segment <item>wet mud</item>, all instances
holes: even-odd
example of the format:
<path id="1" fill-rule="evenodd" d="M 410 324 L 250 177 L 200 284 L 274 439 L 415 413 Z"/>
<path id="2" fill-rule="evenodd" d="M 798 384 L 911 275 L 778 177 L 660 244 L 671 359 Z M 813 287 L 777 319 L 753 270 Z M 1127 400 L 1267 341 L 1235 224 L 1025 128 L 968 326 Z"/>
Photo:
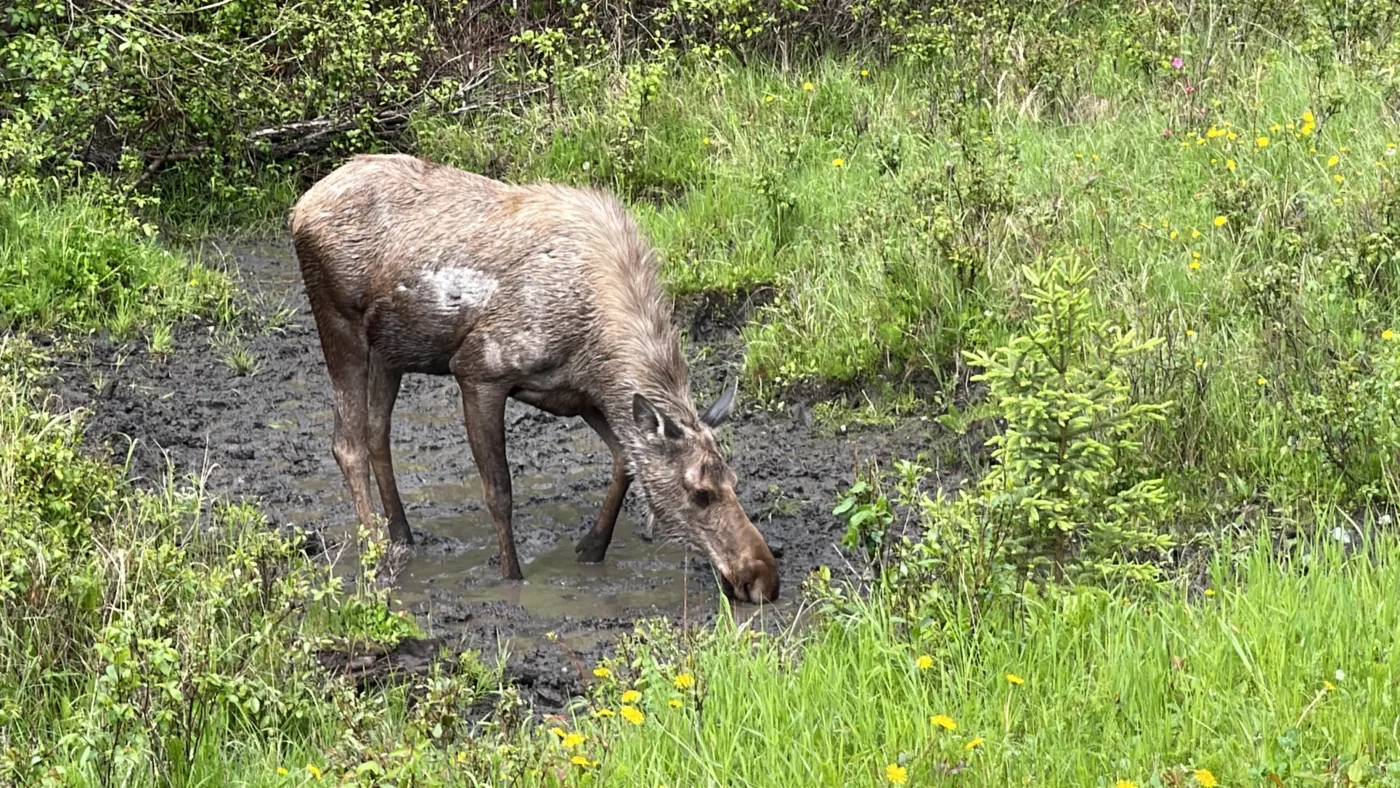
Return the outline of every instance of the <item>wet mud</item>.
<path id="1" fill-rule="evenodd" d="M 505 649 L 508 675 L 542 708 L 558 707 L 583 688 L 578 665 L 588 666 L 640 618 L 664 616 L 689 623 L 707 623 L 718 611 L 719 593 L 707 561 L 679 546 L 644 539 L 639 500 L 631 494 L 604 564 L 577 564 L 573 545 L 591 525 L 609 484 L 610 460 L 606 447 L 580 419 L 559 419 L 512 401 L 507 408 L 507 449 L 514 482 L 514 526 L 525 582 L 500 579 L 494 534 L 461 421 L 460 398 L 452 379 L 406 375 L 394 416 L 392 439 L 398 481 L 417 544 L 403 558 L 393 577 L 397 604 L 414 614 L 428 634 L 492 656 Z M 208 264 L 227 269 L 241 284 L 256 312 L 243 340 L 259 365 L 255 375 L 237 375 L 210 341 L 214 330 L 206 325 L 177 329 L 173 351 L 157 356 L 140 347 L 97 340 L 78 355 L 64 358 L 57 390 L 66 405 L 89 408 L 88 444 L 129 464 L 139 483 L 160 484 L 172 468 L 178 475 L 203 474 L 205 487 L 216 496 L 256 501 L 275 527 L 298 527 L 313 535 L 314 552 L 353 568 L 354 513 L 330 449 L 333 424 L 329 386 L 316 332 L 289 243 L 210 244 L 200 251 Z M 811 423 L 802 407 L 767 412 L 741 400 L 740 409 L 721 434 L 740 482 L 740 500 L 779 558 L 783 597 L 771 607 L 734 606 L 735 614 L 767 627 L 789 622 L 799 606 L 801 581 L 823 564 L 840 573 L 848 564 L 838 548 L 844 526 L 830 511 L 862 462 L 912 456 L 944 440 L 933 423 L 914 419 L 892 428 L 839 431 Z M 687 334 L 693 389 L 702 407 L 718 393 L 743 352 L 737 329 L 771 293 L 760 291 L 736 297 L 703 297 L 679 303 L 676 318 Z"/>

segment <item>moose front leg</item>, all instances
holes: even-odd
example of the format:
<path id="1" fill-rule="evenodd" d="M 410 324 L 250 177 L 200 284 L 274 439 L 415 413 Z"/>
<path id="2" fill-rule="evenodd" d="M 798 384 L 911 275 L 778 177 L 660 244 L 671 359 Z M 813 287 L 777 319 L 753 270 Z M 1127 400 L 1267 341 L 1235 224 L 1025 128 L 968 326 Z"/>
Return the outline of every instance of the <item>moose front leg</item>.
<path id="1" fill-rule="evenodd" d="M 593 409 L 583 413 L 583 418 L 599 435 L 609 447 L 613 460 L 613 477 L 608 493 L 593 528 L 582 538 L 576 548 L 577 561 L 587 563 L 598 563 L 603 561 L 612 539 L 615 525 L 631 482 L 631 476 L 628 470 L 626 458 L 620 443 L 612 432 L 601 412 Z"/>
<path id="2" fill-rule="evenodd" d="M 470 382 L 459 376 L 458 383 L 462 393 L 466 428 L 475 463 L 482 482 L 485 499 L 496 529 L 503 578 L 509 580 L 523 580 L 516 552 L 511 521 L 513 500 L 510 473 L 505 450 L 504 421 L 504 410 L 507 392 L 499 388 Z"/>

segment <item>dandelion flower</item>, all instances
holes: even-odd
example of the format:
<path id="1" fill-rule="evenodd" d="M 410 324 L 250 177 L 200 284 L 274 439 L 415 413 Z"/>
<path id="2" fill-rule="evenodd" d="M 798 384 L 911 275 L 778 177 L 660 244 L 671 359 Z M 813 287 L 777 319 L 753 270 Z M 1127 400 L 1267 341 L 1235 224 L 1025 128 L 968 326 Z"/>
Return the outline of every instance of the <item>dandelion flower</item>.
<path id="1" fill-rule="evenodd" d="M 1262 376 L 1259 376 L 1256 381 L 1257 385 L 1263 387 L 1261 386 L 1266 386 L 1268 382 L 1266 378 Z"/>
<path id="2" fill-rule="evenodd" d="M 1217 227 L 1221 227 L 1228 223 L 1228 219 L 1225 215 L 1217 215 L 1213 220 L 1213 224 Z"/>
<path id="3" fill-rule="evenodd" d="M 1332 692 L 1336 691 L 1336 685 L 1329 681 L 1324 681 L 1323 684 L 1324 690 L 1328 692 Z"/>
<path id="4" fill-rule="evenodd" d="M 1235 160 L 1231 159 L 1226 159 L 1226 165 L 1227 170 L 1231 171 L 1235 171 L 1237 167 Z"/>
<path id="5" fill-rule="evenodd" d="M 592 671 L 594 676 L 601 679 L 609 679 L 612 675 L 611 671 L 607 667 L 599 666 Z"/>
<path id="6" fill-rule="evenodd" d="M 313 764 L 308 764 L 306 767 L 307 771 L 314 779 L 319 780 L 322 778 L 323 774 L 319 768 Z"/>
<path id="7" fill-rule="evenodd" d="M 1333 180 L 1338 184 L 1342 184 L 1345 180 L 1344 176 L 1340 174 L 1333 175 Z"/>
<path id="8" fill-rule="evenodd" d="M 1216 593 L 1213 589 L 1206 589 L 1204 592 L 1205 596 L 1210 597 L 1214 597 Z"/>
<path id="9" fill-rule="evenodd" d="M 1276 133 L 1282 130 L 1282 127 L 1278 124 L 1273 124 L 1269 130 L 1274 133 Z"/>
<path id="10" fill-rule="evenodd" d="M 641 693 L 635 690 L 626 690 L 621 697 L 621 702 L 624 704 L 636 704 L 641 698 Z"/>
<path id="11" fill-rule="evenodd" d="M 907 768 L 896 764 L 890 764 L 886 766 L 885 773 L 886 778 L 891 784 L 902 785 L 907 782 Z"/>
<path id="12" fill-rule="evenodd" d="M 764 99 L 765 103 L 771 103 L 775 100 L 775 96 L 771 95 L 766 95 Z"/>
<path id="13" fill-rule="evenodd" d="M 1201 235 L 1200 231 L 1193 229 L 1191 232 L 1192 239 L 1200 239 Z"/>
<path id="14" fill-rule="evenodd" d="M 1196 781 L 1204 788 L 1216 788 L 1218 782 L 1212 772 L 1207 769 L 1196 769 L 1193 775 Z"/>
<path id="15" fill-rule="evenodd" d="M 1261 136 L 1256 139 L 1256 143 L 1257 147 L 1262 148 L 1267 147 L 1270 143 L 1269 137 L 1265 136 Z"/>
<path id="16" fill-rule="evenodd" d="M 957 728 L 956 722 L 946 715 L 941 715 L 930 716 L 930 722 L 936 726 L 951 731 Z"/>
<path id="17" fill-rule="evenodd" d="M 606 708 L 602 708 L 594 711 L 594 716 L 598 718 L 609 718 L 615 715 L 611 709 Z"/>
<path id="18" fill-rule="evenodd" d="M 562 739 L 562 746 L 568 749 L 572 749 L 582 744 L 587 740 L 585 735 L 577 733 L 570 733 Z"/>
<path id="19" fill-rule="evenodd" d="M 916 660 L 916 665 L 919 670 L 929 670 L 933 665 L 933 660 L 930 655 L 920 655 Z"/>
<path id="20" fill-rule="evenodd" d="M 1169 237 L 1173 240 L 1177 238 L 1179 234 L 1177 230 L 1173 230 L 1169 233 Z"/>
<path id="21" fill-rule="evenodd" d="M 984 739 L 981 737 L 976 737 L 965 744 L 963 749 L 970 751 L 979 747 L 984 743 Z"/>
<path id="22" fill-rule="evenodd" d="M 1333 155 L 1328 159 L 1327 164 L 1328 167 L 1334 167 L 1338 165 L 1340 161 L 1340 157 L 1337 155 Z"/>
<path id="23" fill-rule="evenodd" d="M 284 767 L 278 767 L 276 771 L 279 776 L 285 776 L 289 774 L 288 770 Z"/>
<path id="24" fill-rule="evenodd" d="M 1393 339 L 1396 333 L 1391 329 L 1385 329 L 1380 335 L 1382 340 L 1389 341 Z"/>
<path id="25" fill-rule="evenodd" d="M 1192 259 L 1188 265 L 1189 269 L 1194 271 L 1200 269 L 1201 264 L 1199 259 Z"/>
<path id="26" fill-rule="evenodd" d="M 805 81 L 802 86 L 802 89 L 807 92 L 813 92 L 815 89 L 813 83 L 809 81 Z"/>
<path id="27" fill-rule="evenodd" d="M 576 755 L 571 758 L 571 763 L 584 768 L 596 767 L 598 765 L 599 761 L 591 761 L 586 757 L 582 755 Z"/>
<path id="28" fill-rule="evenodd" d="M 1115 788 L 1138 788 L 1137 784 L 1133 781 L 1125 779 L 1118 779 L 1115 784 Z"/>
<path id="29" fill-rule="evenodd" d="M 870 72 L 866 69 L 862 69 L 858 74 L 862 77 L 868 77 Z"/>
<path id="30" fill-rule="evenodd" d="M 565 738 L 567 734 L 561 727 L 555 726 L 550 729 L 550 733 L 561 740 Z"/>
<path id="31" fill-rule="evenodd" d="M 840 168 L 844 167 L 846 162 L 843 158 L 838 158 L 832 159 L 832 166 L 836 168 Z"/>
<path id="32" fill-rule="evenodd" d="M 711 143 L 711 137 L 704 137 L 702 140 L 702 146 L 709 146 Z"/>
<path id="33" fill-rule="evenodd" d="M 1021 685 L 1025 682 L 1023 678 L 1013 673 L 1008 673 L 1006 676 L 1006 680 L 1013 685 Z"/>
<path id="34" fill-rule="evenodd" d="M 645 718 L 644 714 L 636 708 L 629 705 L 621 706 L 621 715 L 626 721 L 634 725 L 641 725 Z"/>
<path id="35" fill-rule="evenodd" d="M 681 700 L 677 698 L 673 698 L 668 701 L 668 705 L 672 708 L 679 708 L 683 705 Z"/>
<path id="36" fill-rule="evenodd" d="M 683 673 L 678 675 L 673 679 L 673 683 L 676 688 L 682 690 L 688 689 L 694 686 L 695 682 L 694 677 L 688 673 Z"/>

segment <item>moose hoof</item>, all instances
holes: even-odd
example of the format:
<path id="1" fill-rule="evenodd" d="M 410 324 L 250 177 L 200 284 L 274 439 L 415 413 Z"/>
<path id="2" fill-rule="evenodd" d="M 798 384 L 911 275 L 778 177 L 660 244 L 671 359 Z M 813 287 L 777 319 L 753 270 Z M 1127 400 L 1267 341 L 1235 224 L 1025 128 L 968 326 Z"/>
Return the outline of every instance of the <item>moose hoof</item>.
<path id="1" fill-rule="evenodd" d="M 591 531 L 580 540 L 575 550 L 578 563 L 600 563 L 604 561 L 609 544 Z"/>

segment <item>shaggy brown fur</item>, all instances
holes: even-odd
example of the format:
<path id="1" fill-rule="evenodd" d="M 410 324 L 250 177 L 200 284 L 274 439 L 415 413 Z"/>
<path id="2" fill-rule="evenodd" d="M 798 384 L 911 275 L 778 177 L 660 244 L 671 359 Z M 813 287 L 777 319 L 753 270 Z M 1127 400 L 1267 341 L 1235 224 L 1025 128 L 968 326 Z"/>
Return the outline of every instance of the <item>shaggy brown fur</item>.
<path id="1" fill-rule="evenodd" d="M 496 528 L 505 578 L 521 578 L 511 528 L 511 485 L 504 445 L 503 405 L 510 396 L 559 416 L 581 416 L 599 433 L 614 454 L 614 479 L 597 522 L 577 547 L 581 561 L 602 561 L 628 487 L 635 478 L 659 534 L 685 541 L 708 555 L 732 595 L 755 602 L 777 598 L 779 583 L 774 557 L 734 495 L 735 477 L 720 454 L 713 431 L 733 410 L 732 388 L 702 416 L 692 405 L 685 362 L 657 274 L 657 257 L 617 199 L 598 191 L 544 184 L 515 186 L 407 156 L 358 156 L 314 186 L 293 208 L 289 222 L 332 382 L 336 425 L 333 448 L 362 522 L 370 524 L 369 469 L 373 469 L 394 541 L 412 542 L 396 486 L 389 449 L 390 416 L 403 372 L 455 376 L 461 390 L 468 436 Z"/>

